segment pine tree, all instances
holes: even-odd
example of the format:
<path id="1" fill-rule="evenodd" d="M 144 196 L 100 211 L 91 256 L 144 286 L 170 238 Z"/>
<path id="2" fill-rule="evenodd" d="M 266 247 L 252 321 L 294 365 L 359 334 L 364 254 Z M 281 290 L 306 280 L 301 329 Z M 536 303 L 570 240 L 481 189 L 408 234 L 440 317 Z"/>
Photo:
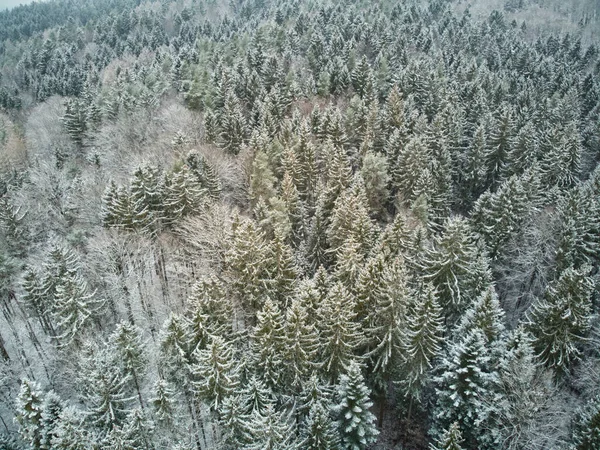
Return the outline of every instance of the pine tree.
<path id="1" fill-rule="evenodd" d="M 213 410 L 218 411 L 222 404 L 224 398 L 232 394 L 236 388 L 237 382 L 237 374 L 235 368 L 235 362 L 233 358 L 233 347 L 223 339 L 217 336 L 212 336 L 211 340 L 206 349 L 198 350 L 195 356 L 197 362 L 192 365 L 191 369 L 195 379 L 193 383 L 195 391 L 200 398 L 209 402 L 210 406 Z"/>
<path id="2" fill-rule="evenodd" d="M 124 374 L 108 347 L 100 348 L 84 348 L 83 361 L 79 375 L 80 384 L 83 388 L 82 397 L 87 407 L 87 413 L 88 421 L 94 425 L 102 432 L 108 432 L 114 428 L 122 426 L 130 409 L 131 402 L 135 397 L 127 396 L 127 385 L 131 380 L 129 375 Z"/>
<path id="3" fill-rule="evenodd" d="M 374 443 L 379 432 L 375 425 L 375 417 L 369 410 L 373 404 L 369 399 L 370 392 L 364 382 L 360 367 L 354 360 L 347 365 L 347 373 L 341 375 L 339 381 L 337 392 L 338 403 L 335 405 L 334 410 L 338 417 L 342 444 L 342 449 L 353 450 L 362 450 L 367 448 L 370 444 Z"/>
<path id="4" fill-rule="evenodd" d="M 225 450 L 237 450 L 241 448 L 245 445 L 251 442 L 250 428 L 249 424 L 250 416 L 244 409 L 244 405 L 242 399 L 237 395 L 233 395 L 223 399 L 223 402 L 220 411 L 220 415 L 219 422 L 223 429 L 223 433 L 220 444 Z"/>
<path id="5" fill-rule="evenodd" d="M 155 383 L 153 391 L 155 396 L 149 400 L 155 418 L 158 424 L 162 425 L 166 429 L 171 429 L 177 418 L 177 407 L 175 393 L 168 382 L 161 378 Z"/>
<path id="6" fill-rule="evenodd" d="M 581 348 L 587 339 L 587 334 L 590 328 L 591 308 L 591 296 L 594 284 L 589 276 L 589 266 L 585 266 L 579 270 L 568 268 L 561 273 L 558 278 L 549 284 L 542 298 L 533 305 L 528 318 L 527 325 L 534 337 L 534 346 L 542 363 L 560 372 L 567 372 L 572 363 L 581 357 Z"/>
<path id="7" fill-rule="evenodd" d="M 122 365 L 124 373 L 131 377 L 141 408 L 144 408 L 141 391 L 141 384 L 146 370 L 147 360 L 144 350 L 144 344 L 142 340 L 142 330 L 135 326 L 121 321 L 117 326 L 111 337 L 113 351 L 117 359 Z"/>
<path id="8" fill-rule="evenodd" d="M 231 278 L 231 287 L 234 294 L 242 300 L 242 304 L 250 311 L 260 308 L 267 290 L 266 281 L 269 277 L 268 269 L 272 266 L 272 254 L 263 234 L 253 221 L 236 217 L 232 226 L 232 235 L 230 241 L 230 245 L 225 254 L 225 269 Z"/>
<path id="9" fill-rule="evenodd" d="M 575 450 L 595 450 L 600 448 L 600 399 L 596 397 L 590 400 L 581 408 L 577 411 L 573 421 L 573 442 Z"/>
<path id="10" fill-rule="evenodd" d="M 53 391 L 51 391 L 46 394 L 44 399 L 40 421 L 41 436 L 40 443 L 40 448 L 46 450 L 53 449 L 53 442 L 57 434 L 57 429 L 60 423 L 62 413 L 64 406 L 62 399 Z"/>
<path id="11" fill-rule="evenodd" d="M 362 180 L 358 177 L 350 189 L 339 196 L 335 203 L 331 218 L 331 222 L 327 231 L 327 236 L 332 252 L 337 253 L 345 243 L 351 240 L 358 244 L 360 249 L 360 254 L 367 255 L 373 246 L 374 236 L 373 224 L 368 213 L 368 203 Z"/>
<path id="12" fill-rule="evenodd" d="M 168 223 L 172 223 L 176 222 L 182 218 L 198 212 L 204 204 L 205 192 L 201 185 L 190 172 L 187 166 L 183 165 L 179 165 L 166 177 L 165 184 L 165 215 Z"/>
<path id="13" fill-rule="evenodd" d="M 466 308 L 489 282 L 490 276 L 489 269 L 481 266 L 478 261 L 481 257 L 478 250 L 475 236 L 466 220 L 460 217 L 454 217 L 447 220 L 442 235 L 434 237 L 434 248 L 426 250 L 422 264 L 425 271 L 425 279 L 433 283 L 438 293 L 438 298 L 446 316 L 454 321 L 464 312 Z"/>
<path id="14" fill-rule="evenodd" d="M 373 76 L 371 68 L 365 55 L 360 61 L 352 72 L 351 76 L 353 88 L 358 95 L 363 98 L 367 95 L 369 86 L 369 78 Z"/>
<path id="15" fill-rule="evenodd" d="M 361 336 L 357 325 L 354 320 L 355 314 L 354 309 L 355 299 L 341 283 L 336 283 L 330 290 L 319 310 L 319 319 L 322 324 L 320 335 L 322 370 L 333 380 L 337 379 L 340 374 L 346 372 L 354 358 L 354 353 L 360 341 Z"/>
<path id="16" fill-rule="evenodd" d="M 410 204 L 416 200 L 419 195 L 424 193 L 420 191 L 419 186 L 429 189 L 433 185 L 425 186 L 424 177 L 428 172 L 432 162 L 430 150 L 422 139 L 415 137 L 409 141 L 406 145 L 401 147 L 395 161 L 389 161 L 390 169 L 391 183 L 395 192 L 398 192 L 404 202 Z"/>
<path id="17" fill-rule="evenodd" d="M 275 397 L 272 391 L 266 386 L 261 377 L 256 376 L 256 374 L 252 374 L 246 383 L 245 388 L 240 390 L 241 401 L 244 406 L 244 412 L 249 415 L 255 412 L 262 414 L 264 414 L 268 406 L 275 404 Z"/>
<path id="18" fill-rule="evenodd" d="M 268 387 L 276 391 L 280 388 L 281 378 L 283 374 L 282 359 L 284 336 L 284 324 L 281 312 L 277 305 L 267 298 L 264 303 L 262 310 L 257 315 L 257 324 L 254 330 L 253 337 L 254 354 L 258 371 Z"/>
<path id="19" fill-rule="evenodd" d="M 476 130 L 471 142 L 464 154 L 461 164 L 460 172 L 461 178 L 461 183 L 460 188 L 462 192 L 461 197 L 462 204 L 467 208 L 483 193 L 487 184 L 487 170 L 485 158 L 487 153 L 487 145 L 486 130 L 484 125 L 480 125 Z"/>
<path id="20" fill-rule="evenodd" d="M 43 431 L 42 426 L 43 408 L 44 396 L 38 383 L 25 379 L 21 383 L 20 391 L 16 399 L 16 414 L 15 419 L 19 426 L 19 434 L 23 440 L 31 449 L 38 450 L 42 448 Z"/>
<path id="21" fill-rule="evenodd" d="M 274 239 L 270 245 L 272 266 L 269 271 L 270 272 L 269 289 L 269 296 L 280 305 L 289 306 L 290 299 L 293 295 L 299 275 L 299 270 L 295 262 L 294 253 L 290 245 L 285 242 L 283 237 L 276 231 Z"/>
<path id="22" fill-rule="evenodd" d="M 539 178 L 533 169 L 520 176 L 513 176 L 499 186 L 495 193 L 488 191 L 481 195 L 474 205 L 471 216 L 474 230 L 484 237 L 490 257 L 494 258 L 502 254 L 502 249 L 512 236 L 519 232 L 525 220 L 538 210 L 540 203 L 540 189 Z"/>
<path id="23" fill-rule="evenodd" d="M 268 155 L 263 151 L 259 151 L 254 157 L 252 165 L 252 173 L 250 179 L 250 198 L 254 206 L 258 202 L 259 198 L 263 198 L 264 202 L 268 202 L 272 197 L 276 196 L 276 191 L 275 187 L 277 180 L 270 166 Z"/>
<path id="24" fill-rule="evenodd" d="M 401 357 L 402 330 L 405 326 L 406 312 L 412 293 L 408 286 L 408 275 L 404 266 L 399 258 L 388 263 L 382 274 L 382 294 L 375 296 L 375 303 L 370 307 L 366 321 L 367 325 L 364 331 L 364 337 L 369 349 L 367 355 L 373 367 L 373 380 L 379 389 L 386 391 L 388 382 L 391 376 L 392 371 L 397 365 Z"/>
<path id="25" fill-rule="evenodd" d="M 515 132 L 515 125 L 514 114 L 511 107 L 507 104 L 503 104 L 500 109 L 498 116 L 491 130 L 488 142 L 489 146 L 486 158 L 488 166 L 488 172 L 491 184 L 496 185 L 505 166 Z"/>
<path id="26" fill-rule="evenodd" d="M 387 162 L 384 156 L 368 151 L 363 158 L 363 164 L 361 170 L 361 175 L 365 183 L 365 189 L 371 215 L 378 217 L 383 216 L 389 195 L 387 188 L 389 181 L 389 176 L 387 170 Z"/>
<path id="27" fill-rule="evenodd" d="M 462 434 L 458 423 L 454 422 L 443 434 L 436 446 L 431 447 L 432 450 L 463 450 L 463 447 L 460 445 L 463 443 Z"/>
<path id="28" fill-rule="evenodd" d="M 310 319 L 309 314 L 303 302 L 297 299 L 293 299 L 291 304 L 286 313 L 286 317 L 284 327 L 284 341 L 282 344 L 282 354 L 283 364 L 285 368 L 284 373 L 285 386 L 289 388 L 296 389 L 300 387 L 310 369 L 315 366 L 318 346 L 319 342 L 316 330 Z"/>
<path id="29" fill-rule="evenodd" d="M 58 450 L 87 450 L 91 448 L 98 448 L 99 444 L 94 434 L 87 430 L 83 423 L 84 414 L 80 411 L 76 410 L 72 407 L 68 407 L 63 410 L 61 414 L 51 442 L 51 448 Z"/>
<path id="30" fill-rule="evenodd" d="M 82 146 L 84 137 L 87 129 L 86 116 L 86 109 L 83 101 L 75 99 L 69 99 L 65 105 L 65 114 L 62 119 L 66 131 L 69 136 L 78 147 Z"/>
<path id="31" fill-rule="evenodd" d="M 218 116 L 219 129 L 218 140 L 223 149 L 230 154 L 238 154 L 247 136 L 247 129 L 246 118 L 244 117 L 240 103 L 235 94 L 230 92 L 226 94 L 224 105 Z"/>
<path id="32" fill-rule="evenodd" d="M 487 343 L 492 343 L 498 340 L 504 331 L 504 312 L 499 303 L 497 295 L 493 286 L 490 286 L 477 298 L 463 316 L 460 323 L 455 332 L 455 336 L 463 336 L 475 329 L 480 330 L 483 334 Z"/>
<path id="33" fill-rule="evenodd" d="M 326 407 L 320 402 L 316 402 L 311 407 L 307 418 L 301 432 L 302 444 L 302 448 L 308 450 L 340 450 L 340 437 L 336 424 L 331 418 L 330 413 Z"/>
<path id="34" fill-rule="evenodd" d="M 431 432 L 441 438 L 442 430 L 455 422 L 459 423 L 468 448 L 487 443 L 496 436 L 490 436 L 491 430 L 485 430 L 485 423 L 493 412 L 493 406 L 499 402 L 497 397 L 498 374 L 491 367 L 491 360 L 490 351 L 486 346 L 484 334 L 479 330 L 475 329 L 463 337 L 460 341 L 449 348 L 447 356 L 442 361 L 439 367 L 440 375 L 435 378 L 437 401 L 434 411 L 435 425 Z"/>
<path id="35" fill-rule="evenodd" d="M 435 290 L 431 284 L 422 286 L 407 312 L 406 327 L 402 336 L 401 348 L 402 352 L 401 370 L 402 374 L 401 382 L 408 397 L 420 401 L 422 389 L 426 381 L 426 375 L 433 367 L 432 361 L 440 352 L 443 333 L 442 311 L 437 301 Z"/>
<path id="36" fill-rule="evenodd" d="M 61 345 L 67 345 L 74 341 L 77 341 L 81 332 L 88 324 L 98 305 L 95 299 L 95 292 L 88 293 L 87 283 L 78 273 L 70 271 L 61 278 L 56 286 L 54 297 L 55 305 L 53 309 L 53 313 L 54 327 L 57 332 L 57 338 Z"/>
<path id="37" fill-rule="evenodd" d="M 131 200 L 135 214 L 135 228 L 143 230 L 153 227 L 160 230 L 161 224 L 165 218 L 165 189 L 163 183 L 164 182 L 158 169 L 152 166 L 146 166 L 138 168 L 134 171 L 130 185 L 130 192 Z"/>
<path id="38" fill-rule="evenodd" d="M 286 414 L 276 411 L 273 405 L 267 405 L 265 412 L 263 414 L 255 410 L 250 419 L 249 428 L 251 439 L 249 443 L 242 447 L 243 450 L 292 450 L 297 448 L 294 439 L 295 435 L 292 430 L 292 426 Z"/>

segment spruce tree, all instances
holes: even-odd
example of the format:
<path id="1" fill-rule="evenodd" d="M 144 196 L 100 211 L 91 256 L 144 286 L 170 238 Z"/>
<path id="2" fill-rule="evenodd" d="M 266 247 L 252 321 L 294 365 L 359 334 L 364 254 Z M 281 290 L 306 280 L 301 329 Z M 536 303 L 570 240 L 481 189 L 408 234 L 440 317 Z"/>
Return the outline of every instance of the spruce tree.
<path id="1" fill-rule="evenodd" d="M 432 431 L 438 438 L 442 436 L 442 430 L 453 423 L 458 422 L 467 446 L 472 447 L 487 443 L 497 437 L 489 434 L 494 430 L 485 430 L 485 423 L 494 412 L 493 407 L 500 400 L 496 397 L 498 389 L 498 373 L 492 368 L 490 350 L 486 347 L 485 336 L 480 330 L 475 329 L 466 335 L 458 342 L 452 345 L 448 350 L 447 356 L 443 358 L 439 367 L 440 375 L 435 378 L 437 402 L 433 412 L 435 425 Z"/>
<path id="2" fill-rule="evenodd" d="M 347 372 L 341 375 L 339 381 L 337 389 L 337 396 L 338 402 L 333 409 L 339 419 L 339 428 L 341 437 L 342 449 L 353 450 L 362 450 L 367 448 L 370 444 L 374 443 L 379 432 L 376 427 L 375 422 L 375 416 L 368 410 L 372 407 L 372 403 L 369 398 L 370 392 L 364 382 L 360 367 L 354 360 L 348 364 Z"/>
<path id="3" fill-rule="evenodd" d="M 20 391 L 16 399 L 16 414 L 15 419 L 19 427 L 19 434 L 21 438 L 31 449 L 38 450 L 42 448 L 42 443 L 43 433 L 42 424 L 44 396 L 38 383 L 25 379 L 21 383 Z"/>
<path id="4" fill-rule="evenodd" d="M 191 366 L 191 370 L 195 378 L 193 385 L 198 396 L 209 403 L 211 409 L 218 411 L 222 404 L 224 398 L 232 394 L 236 388 L 237 382 L 237 374 L 235 368 L 235 362 L 233 358 L 233 347 L 223 339 L 217 336 L 212 336 L 211 340 L 206 349 L 198 350 L 195 356 L 197 362 Z"/>
<path id="5" fill-rule="evenodd" d="M 573 420 L 573 442 L 575 450 L 595 450 L 600 448 L 600 399 L 596 397 L 591 399 L 582 407 L 576 413 Z"/>
<path id="6" fill-rule="evenodd" d="M 141 392 L 141 388 L 145 373 L 147 363 L 147 359 L 144 349 L 144 343 L 142 340 L 142 330 L 135 326 L 128 323 L 120 322 L 111 337 L 111 341 L 113 351 L 117 359 L 122 365 L 124 373 L 131 377 L 141 408 L 145 408 Z"/>
<path id="7" fill-rule="evenodd" d="M 432 450 L 463 450 L 463 447 L 460 445 L 463 443 L 462 434 L 459 426 L 457 422 L 454 422 L 443 434 L 437 444 L 437 445 L 431 447 Z"/>
<path id="8" fill-rule="evenodd" d="M 431 284 L 427 284 L 418 289 L 418 293 L 408 309 L 406 320 L 406 326 L 402 335 L 401 349 L 402 355 L 401 366 L 401 383 L 407 396 L 418 401 L 421 399 L 421 391 L 426 381 L 427 374 L 433 367 L 433 360 L 440 352 L 443 333 L 442 311 L 437 301 L 435 290 Z"/>
<path id="9" fill-rule="evenodd" d="M 345 373 L 354 359 L 354 353 L 360 343 L 361 335 L 355 320 L 354 305 L 355 301 L 353 297 L 341 283 L 336 283 L 330 290 L 319 310 L 319 320 L 323 322 L 320 334 L 320 359 L 322 363 L 322 370 L 332 380 L 336 380 L 340 374 Z"/>
<path id="10" fill-rule="evenodd" d="M 526 324 L 534 337 L 534 347 L 539 353 L 540 360 L 547 366 L 556 370 L 560 373 L 568 371 L 573 362 L 581 358 L 582 346 L 587 341 L 587 334 L 590 328 L 591 310 L 591 296 L 594 284 L 589 276 L 589 266 L 585 266 L 579 270 L 569 268 L 563 271 L 556 280 L 549 283 L 543 296 L 532 307 Z"/>
<path id="11" fill-rule="evenodd" d="M 262 309 L 257 315 L 257 324 L 254 330 L 253 337 L 253 343 L 255 363 L 259 374 L 261 375 L 267 386 L 276 391 L 280 388 L 284 369 L 282 358 L 284 339 L 284 321 L 280 310 L 277 305 L 267 298 Z"/>
<path id="12" fill-rule="evenodd" d="M 329 410 L 320 402 L 316 402 L 311 407 L 307 418 L 301 432 L 302 444 L 302 448 L 308 450 L 340 450 L 340 437 L 336 424 L 332 419 Z"/>

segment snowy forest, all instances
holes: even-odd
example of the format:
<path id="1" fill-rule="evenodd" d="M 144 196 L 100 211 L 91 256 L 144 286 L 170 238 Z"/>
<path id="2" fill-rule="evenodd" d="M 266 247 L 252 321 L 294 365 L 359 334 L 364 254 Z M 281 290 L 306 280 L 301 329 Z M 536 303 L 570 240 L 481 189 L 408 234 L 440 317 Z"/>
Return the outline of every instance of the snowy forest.
<path id="1" fill-rule="evenodd" d="M 85 0 L 51 0 L 0 11 L 0 450 L 485 450 L 600 449 L 600 5 L 597 0 Z"/>

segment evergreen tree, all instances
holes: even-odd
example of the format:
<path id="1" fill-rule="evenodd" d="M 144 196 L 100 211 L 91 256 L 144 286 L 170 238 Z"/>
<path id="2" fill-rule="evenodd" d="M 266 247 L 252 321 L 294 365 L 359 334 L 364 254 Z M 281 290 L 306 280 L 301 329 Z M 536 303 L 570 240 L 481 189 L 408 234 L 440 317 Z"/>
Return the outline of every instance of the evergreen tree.
<path id="1" fill-rule="evenodd" d="M 354 360 L 347 366 L 347 373 L 341 375 L 339 381 L 337 392 L 338 403 L 335 405 L 334 410 L 338 417 L 342 444 L 341 448 L 349 450 L 362 450 L 367 448 L 370 444 L 374 443 L 379 432 L 375 425 L 375 417 L 369 410 L 373 404 L 369 399 L 370 393 L 364 382 L 360 367 Z"/>
<path id="2" fill-rule="evenodd" d="M 245 411 L 242 399 L 237 395 L 232 395 L 223 399 L 222 405 L 220 411 L 220 417 L 219 422 L 223 429 L 223 435 L 220 443 L 224 449 L 231 450 L 238 450 L 251 441 L 250 428 L 250 415 Z"/>
<path id="3" fill-rule="evenodd" d="M 282 344 L 282 349 L 283 353 L 282 357 L 285 370 L 285 385 L 292 388 L 298 388 L 306 376 L 310 369 L 316 365 L 318 344 L 319 340 L 316 330 L 310 319 L 309 314 L 304 304 L 299 299 L 294 299 L 286 312 L 286 318 L 284 326 L 284 341 Z"/>
<path id="4" fill-rule="evenodd" d="M 197 362 L 191 366 L 191 370 L 195 377 L 194 387 L 199 397 L 204 400 L 207 400 L 213 410 L 218 411 L 222 403 L 224 398 L 232 394 L 236 388 L 237 382 L 237 374 L 234 368 L 233 347 L 220 337 L 212 335 L 211 340 L 206 349 L 198 350 L 195 355 Z"/>
<path id="5" fill-rule="evenodd" d="M 281 413 L 275 410 L 273 405 L 268 405 L 264 414 L 255 410 L 250 419 L 249 430 L 251 441 L 243 447 L 243 450 L 292 450 L 297 448 L 294 438 L 295 436 L 288 418 L 285 413 Z"/>
<path id="6" fill-rule="evenodd" d="M 438 297 L 445 314 L 451 321 L 455 321 L 464 312 L 466 308 L 487 285 L 490 279 L 489 269 L 480 263 L 481 256 L 477 246 L 476 238 L 467 221 L 460 217 L 454 217 L 447 220 L 442 235 L 434 237 L 434 248 L 426 250 L 422 264 L 425 270 L 425 279 L 432 282 L 438 293 Z"/>
<path id="7" fill-rule="evenodd" d="M 401 357 L 401 348 L 403 329 L 405 327 L 406 311 L 413 293 L 408 286 L 408 276 L 401 260 L 397 259 L 388 263 L 382 274 L 382 294 L 375 296 L 375 302 L 370 308 L 366 320 L 367 325 L 364 331 L 364 338 L 369 349 L 367 356 L 373 366 L 373 380 L 380 390 L 386 391 L 392 370 L 396 367 Z"/>
<path id="8" fill-rule="evenodd" d="M 40 444 L 40 449 L 53 449 L 53 442 L 57 435 L 57 430 L 61 420 L 61 416 L 64 406 L 62 399 L 57 394 L 51 391 L 46 394 L 42 408 L 42 412 L 40 420 L 41 435 Z"/>
<path id="9" fill-rule="evenodd" d="M 78 375 L 83 387 L 82 397 L 87 407 L 87 420 L 105 434 L 116 427 L 122 426 L 130 409 L 131 400 L 135 398 L 127 395 L 127 387 L 131 377 L 123 373 L 116 361 L 109 348 L 92 348 L 84 348 L 82 367 Z"/>
<path id="10" fill-rule="evenodd" d="M 254 354 L 258 371 L 268 387 L 272 388 L 276 391 L 280 388 L 281 378 L 283 374 L 282 347 L 284 343 L 284 323 L 280 308 L 267 297 L 262 309 L 257 315 L 257 324 L 254 330 L 253 339 Z"/>
<path id="11" fill-rule="evenodd" d="M 42 420 L 44 411 L 43 407 L 44 403 L 44 396 L 39 385 L 36 382 L 24 379 L 21 384 L 20 390 L 16 400 L 16 414 L 15 419 L 19 426 L 19 434 L 24 442 L 32 449 L 37 450 L 42 448 L 42 441 L 43 435 Z"/>
<path id="12" fill-rule="evenodd" d="M 493 430 L 486 430 L 485 425 L 494 412 L 494 406 L 499 400 L 497 394 L 498 374 L 491 366 L 491 357 L 490 352 L 485 343 L 485 337 L 480 330 L 475 329 L 463 337 L 460 341 L 449 348 L 447 357 L 443 358 L 439 368 L 441 374 L 434 379 L 436 386 L 437 403 L 434 411 L 435 427 L 431 430 L 441 438 L 443 429 L 457 421 L 463 434 L 468 448 L 480 445 L 488 445 L 498 439 Z"/>
<path id="13" fill-rule="evenodd" d="M 168 382 L 161 378 L 154 384 L 154 396 L 149 402 L 152 408 L 154 415 L 158 424 L 163 425 L 166 429 L 170 429 L 175 422 L 177 417 L 177 408 L 174 390 L 173 390 Z"/>
<path id="14" fill-rule="evenodd" d="M 436 446 L 431 446 L 432 450 L 463 450 L 463 447 L 461 445 L 463 442 L 462 435 L 458 423 L 454 422 L 443 434 Z"/>
<path id="15" fill-rule="evenodd" d="M 137 327 L 128 323 L 121 322 L 117 326 L 111 337 L 112 345 L 112 349 L 117 359 L 122 365 L 124 373 L 131 377 L 141 408 L 145 407 L 142 399 L 141 386 L 146 368 L 147 360 L 144 350 L 144 344 L 142 340 L 142 331 Z"/>
<path id="16" fill-rule="evenodd" d="M 534 337 L 534 347 L 539 353 L 540 360 L 549 367 L 555 369 L 559 372 L 566 372 L 574 361 L 578 360 L 581 356 L 581 347 L 585 343 L 590 326 L 591 310 L 591 296 L 594 284 L 589 276 L 589 267 L 584 266 L 580 271 L 570 268 L 563 271 L 558 278 L 548 285 L 543 297 L 533 305 L 528 318 L 527 325 Z"/>
<path id="17" fill-rule="evenodd" d="M 340 374 L 346 372 L 354 358 L 354 352 L 360 342 L 361 337 L 358 326 L 354 320 L 355 315 L 354 308 L 355 301 L 353 297 L 341 283 L 336 283 L 330 290 L 319 310 L 319 319 L 322 323 L 320 335 L 322 368 L 332 381 L 337 379 Z"/>
<path id="18" fill-rule="evenodd" d="M 588 449 L 593 450 L 600 448 L 600 401 L 597 397 L 589 400 L 585 405 L 577 411 L 573 421 L 573 440 L 574 448 L 578 450 Z"/>
<path id="19" fill-rule="evenodd" d="M 425 385 L 426 375 L 433 367 L 432 360 L 440 353 L 443 331 L 441 309 L 437 302 L 435 290 L 432 285 L 428 284 L 419 289 L 418 294 L 410 306 L 406 319 L 406 327 L 402 336 L 402 341 L 401 345 L 402 353 L 401 369 L 402 375 L 401 382 L 407 395 L 412 399 L 420 400 L 421 389 Z"/>
<path id="20" fill-rule="evenodd" d="M 316 402 L 311 407 L 306 422 L 303 427 L 302 432 L 302 448 L 308 450 L 336 450 L 340 449 L 340 438 L 336 423 L 332 420 L 329 412 L 322 403 Z"/>

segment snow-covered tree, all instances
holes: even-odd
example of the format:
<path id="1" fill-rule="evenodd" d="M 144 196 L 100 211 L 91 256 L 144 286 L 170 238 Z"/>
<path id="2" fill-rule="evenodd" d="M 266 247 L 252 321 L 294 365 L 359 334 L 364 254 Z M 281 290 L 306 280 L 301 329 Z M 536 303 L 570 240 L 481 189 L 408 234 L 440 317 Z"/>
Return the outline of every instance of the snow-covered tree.
<path id="1" fill-rule="evenodd" d="M 338 401 L 334 407 L 334 411 L 338 417 L 342 448 L 349 450 L 363 450 L 376 441 L 379 432 L 375 424 L 376 418 L 370 411 L 372 404 L 369 398 L 370 392 L 364 382 L 360 367 L 357 362 L 353 361 L 348 364 L 346 372 L 340 376 L 336 394 Z"/>

